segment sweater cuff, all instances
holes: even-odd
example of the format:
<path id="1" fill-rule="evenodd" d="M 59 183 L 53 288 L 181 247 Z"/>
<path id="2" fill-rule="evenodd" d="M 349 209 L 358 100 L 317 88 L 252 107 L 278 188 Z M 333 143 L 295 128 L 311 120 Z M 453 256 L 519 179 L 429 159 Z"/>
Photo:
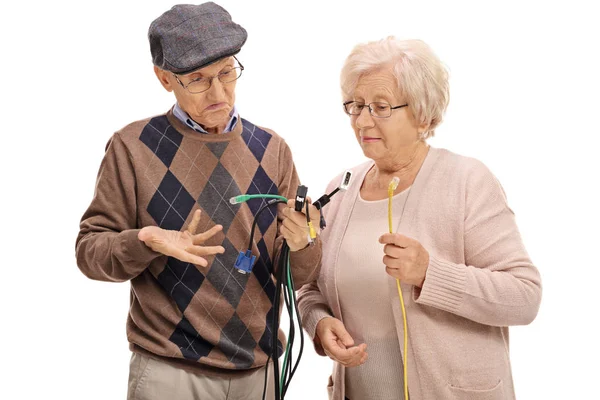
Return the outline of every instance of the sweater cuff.
<path id="1" fill-rule="evenodd" d="M 318 273 L 321 260 L 322 250 L 322 243 L 319 236 L 315 240 L 313 245 L 310 245 L 298 251 L 290 252 L 290 261 L 293 266 L 301 266 L 303 271 L 302 275 L 306 277 L 306 282 L 310 282 L 315 279 Z"/>
<path id="2" fill-rule="evenodd" d="M 117 237 L 117 244 L 116 248 L 120 250 L 121 260 L 123 262 L 146 264 L 163 255 L 162 254 L 154 251 L 138 238 L 139 229 L 129 229 L 119 233 Z"/>
<path id="3" fill-rule="evenodd" d="M 465 290 L 466 282 L 466 266 L 443 261 L 430 256 L 430 262 L 426 273 L 426 277 L 422 288 L 413 287 L 413 299 L 416 303 L 430 306 L 456 314 L 460 307 Z"/>
<path id="4" fill-rule="evenodd" d="M 327 306 L 323 304 L 317 304 L 310 308 L 312 309 L 309 312 L 303 315 L 302 324 L 304 328 L 309 335 L 313 341 L 316 335 L 316 329 L 318 322 L 324 318 L 329 317 L 333 317 Z"/>

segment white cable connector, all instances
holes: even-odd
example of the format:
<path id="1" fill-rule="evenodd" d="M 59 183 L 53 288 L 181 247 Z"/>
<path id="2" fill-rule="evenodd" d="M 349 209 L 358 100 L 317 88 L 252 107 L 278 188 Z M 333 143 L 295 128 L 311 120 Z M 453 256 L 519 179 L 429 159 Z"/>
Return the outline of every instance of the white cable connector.
<path id="1" fill-rule="evenodd" d="M 339 187 L 340 190 L 347 190 L 348 187 L 351 181 L 352 175 L 352 171 L 348 170 L 343 174 L 343 177 Z"/>

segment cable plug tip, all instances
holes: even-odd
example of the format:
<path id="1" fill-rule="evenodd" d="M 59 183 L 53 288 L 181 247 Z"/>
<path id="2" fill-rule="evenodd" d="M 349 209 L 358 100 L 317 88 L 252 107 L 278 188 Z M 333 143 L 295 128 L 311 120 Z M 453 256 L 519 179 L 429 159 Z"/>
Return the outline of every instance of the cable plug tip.
<path id="1" fill-rule="evenodd" d="M 313 225 L 312 222 L 310 222 L 308 223 L 309 231 L 309 237 L 311 241 L 315 239 L 316 239 L 317 235 Z"/>
<path id="2" fill-rule="evenodd" d="M 394 177 L 390 182 L 388 188 L 391 191 L 395 191 L 398 186 L 400 182 L 400 178 L 398 177 Z"/>

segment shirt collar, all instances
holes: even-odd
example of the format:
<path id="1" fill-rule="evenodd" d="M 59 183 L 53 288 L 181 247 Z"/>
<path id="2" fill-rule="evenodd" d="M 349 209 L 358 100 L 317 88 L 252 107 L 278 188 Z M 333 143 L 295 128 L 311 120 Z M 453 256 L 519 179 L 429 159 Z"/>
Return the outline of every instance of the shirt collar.
<path id="1" fill-rule="evenodd" d="M 175 103 L 173 113 L 178 119 L 191 128 L 196 131 L 200 133 L 208 134 L 208 132 L 199 124 L 195 121 L 180 107 L 178 103 Z M 231 132 L 235 127 L 239 118 L 239 114 L 235 105 L 234 106 L 230 114 L 231 117 L 223 133 Z"/>

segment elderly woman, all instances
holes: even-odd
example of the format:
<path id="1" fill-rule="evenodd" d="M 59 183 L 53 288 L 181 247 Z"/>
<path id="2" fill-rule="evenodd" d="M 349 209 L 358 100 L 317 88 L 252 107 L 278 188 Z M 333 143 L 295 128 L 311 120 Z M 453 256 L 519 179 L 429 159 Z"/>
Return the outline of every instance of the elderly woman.
<path id="1" fill-rule="evenodd" d="M 299 303 L 304 325 L 313 340 L 317 352 L 336 361 L 328 390 L 332 399 L 404 399 L 404 357 L 407 362 L 407 386 L 411 400 L 432 399 L 515 399 L 509 356 L 508 326 L 529 324 L 536 316 L 541 298 L 540 275 L 528 256 L 501 186 L 492 173 L 479 161 L 429 146 L 427 142 L 441 122 L 449 100 L 448 72 L 424 42 L 416 40 L 403 41 L 390 38 L 357 46 L 347 58 L 341 74 L 343 104 L 358 143 L 370 161 L 353 168 L 353 182 L 346 194 L 336 196 L 324 210 L 328 226 L 322 233 L 323 257 L 318 280 L 300 289 Z M 395 176 L 400 180 L 393 194 L 392 233 L 388 233 L 388 186 Z M 402 294 L 407 325 L 408 347 L 404 345 L 405 330 L 400 290 Z M 340 183 L 337 177 L 331 182 L 330 190 Z"/>

